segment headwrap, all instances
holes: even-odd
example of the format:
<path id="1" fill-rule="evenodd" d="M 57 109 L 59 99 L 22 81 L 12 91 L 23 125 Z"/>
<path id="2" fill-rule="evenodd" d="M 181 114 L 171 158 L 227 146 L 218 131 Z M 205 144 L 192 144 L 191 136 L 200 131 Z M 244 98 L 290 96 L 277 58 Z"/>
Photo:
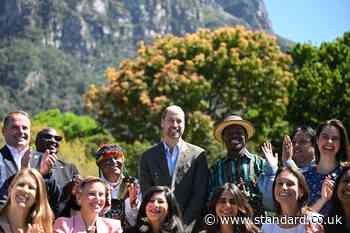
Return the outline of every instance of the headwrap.
<path id="1" fill-rule="evenodd" d="M 119 146 L 118 145 L 114 145 L 102 144 L 95 154 L 97 166 L 98 165 L 102 162 L 100 161 L 102 161 L 111 157 L 119 158 L 123 158 L 125 157 L 125 153 L 123 149 Z"/>

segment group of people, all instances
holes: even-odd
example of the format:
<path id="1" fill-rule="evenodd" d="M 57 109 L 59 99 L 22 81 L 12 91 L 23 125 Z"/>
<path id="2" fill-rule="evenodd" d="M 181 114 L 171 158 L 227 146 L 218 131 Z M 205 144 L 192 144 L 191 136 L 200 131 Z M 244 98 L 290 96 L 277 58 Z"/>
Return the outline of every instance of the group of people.
<path id="1" fill-rule="evenodd" d="M 215 126 L 214 137 L 227 148 L 226 156 L 217 160 L 209 170 L 205 150 L 182 139 L 185 128 L 185 113 L 179 106 L 171 105 L 164 109 L 160 118 L 162 137 L 160 142 L 143 153 L 139 162 L 139 170 L 138 179 L 129 176 L 125 167 L 126 152 L 118 145 L 101 145 L 95 155 L 100 177 L 81 177 L 78 170 L 74 165 L 60 160 L 58 156 L 62 138 L 54 128 L 44 128 L 36 135 L 35 150 L 29 146 L 31 126 L 29 114 L 21 111 L 8 113 L 3 122 L 2 130 L 6 145 L 0 149 L 0 232 L 20 233 L 102 233 L 140 232 L 155 233 L 169 232 L 173 233 L 192 232 L 210 233 L 215 232 L 225 233 L 240 232 L 256 233 L 287 232 L 350 232 L 350 167 L 346 162 L 350 160 L 347 132 L 341 121 L 334 119 L 321 123 L 316 130 L 306 126 L 297 127 L 291 138 L 286 135 L 283 141 L 281 157 L 274 153 L 272 145 L 268 141 L 262 145 L 262 156 L 248 152 L 247 143 L 255 133 L 255 129 L 251 123 L 236 115 L 229 115 Z M 276 217 L 277 222 L 256 221 L 262 216 Z M 340 223 L 325 221 L 340 216 Z M 292 218 L 294 221 L 282 221 L 283 218 Z M 209 221 L 208 216 L 213 217 L 214 221 Z"/>

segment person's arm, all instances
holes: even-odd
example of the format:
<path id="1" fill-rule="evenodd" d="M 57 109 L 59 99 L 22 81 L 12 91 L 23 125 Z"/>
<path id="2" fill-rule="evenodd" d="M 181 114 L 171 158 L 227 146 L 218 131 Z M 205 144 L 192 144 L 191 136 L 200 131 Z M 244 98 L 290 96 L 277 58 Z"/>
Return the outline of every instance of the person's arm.
<path id="1" fill-rule="evenodd" d="M 265 142 L 262 147 L 262 150 L 264 154 L 264 156 L 266 160 L 266 164 L 264 170 L 264 172 L 260 174 L 258 178 L 257 183 L 259 189 L 262 194 L 263 200 L 262 200 L 264 207 L 270 210 L 274 210 L 274 204 L 272 192 L 273 187 L 273 183 L 275 178 L 278 167 L 278 155 L 273 153 L 271 143 L 267 142 Z"/>
<path id="2" fill-rule="evenodd" d="M 142 199 L 141 194 L 140 192 L 137 196 L 136 207 L 132 208 L 130 204 L 130 199 L 129 197 L 124 200 L 125 209 L 125 213 L 126 219 L 131 226 L 135 226 L 137 218 L 138 211 L 140 207 Z"/>
<path id="3" fill-rule="evenodd" d="M 207 188 L 208 184 L 209 172 L 207 160 L 205 150 L 194 160 L 196 170 L 194 180 L 192 191 L 192 197 L 190 201 L 189 200 L 189 205 L 185 207 L 183 215 L 184 223 L 188 226 L 193 220 L 197 220 L 199 218 L 206 203 L 207 197 Z"/>
<path id="4" fill-rule="evenodd" d="M 1 209 L 5 206 L 8 199 L 8 190 L 12 180 L 13 180 L 14 176 L 13 176 L 9 177 L 9 178 L 5 180 L 0 189 L 0 209 Z"/>
<path id="5" fill-rule="evenodd" d="M 321 212 L 320 211 L 327 202 L 331 199 L 333 194 L 334 184 L 335 182 L 329 177 L 331 176 L 327 176 L 324 180 L 322 185 L 321 192 L 321 196 L 311 207 L 312 211 L 317 213 Z"/>
<path id="6" fill-rule="evenodd" d="M 53 211 L 55 215 L 55 216 L 59 216 L 60 209 L 60 205 L 62 196 L 62 188 L 57 184 L 55 180 L 51 178 L 52 179 L 45 179 L 44 178 L 47 189 L 48 199 L 50 206 Z"/>

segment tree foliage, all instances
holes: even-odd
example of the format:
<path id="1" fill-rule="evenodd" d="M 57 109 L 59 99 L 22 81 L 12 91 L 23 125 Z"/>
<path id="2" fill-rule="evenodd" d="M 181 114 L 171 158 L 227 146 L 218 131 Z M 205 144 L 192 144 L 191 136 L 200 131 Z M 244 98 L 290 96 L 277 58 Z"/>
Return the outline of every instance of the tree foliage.
<path id="1" fill-rule="evenodd" d="M 350 108 L 350 31 L 333 42 L 322 43 L 320 47 L 316 47 L 309 44 L 298 44 L 289 52 L 293 58 L 293 65 L 290 67 L 294 74 L 297 84 L 296 88 L 291 93 L 291 100 L 288 109 L 288 120 L 295 125 L 304 123 L 313 125 L 317 124 L 320 120 L 324 120 L 332 118 L 337 118 L 343 121 L 348 129 L 350 126 L 350 113 L 348 109 Z"/>
<path id="2" fill-rule="evenodd" d="M 97 118 L 118 140 L 130 142 L 137 140 L 148 140 L 153 142 L 159 139 L 160 113 L 164 107 L 170 104 L 176 104 L 182 107 L 186 113 L 187 121 L 186 138 L 195 143 L 207 147 L 213 140 L 212 136 L 213 122 L 230 113 L 238 113 L 243 114 L 245 118 L 253 122 L 257 129 L 258 135 L 257 140 L 261 142 L 269 135 L 282 133 L 287 124 L 283 119 L 287 111 L 286 107 L 288 103 L 288 91 L 294 84 L 291 73 L 287 70 L 292 58 L 280 51 L 275 38 L 262 32 L 255 32 L 249 31 L 242 27 L 235 28 L 223 28 L 215 31 L 201 30 L 193 34 L 189 34 L 182 38 L 169 35 L 163 37 L 159 37 L 150 45 L 140 44 L 137 56 L 133 59 L 128 59 L 121 63 L 119 68 L 111 67 L 106 70 L 107 83 L 101 86 L 91 85 L 86 95 L 86 108 L 95 114 Z"/>

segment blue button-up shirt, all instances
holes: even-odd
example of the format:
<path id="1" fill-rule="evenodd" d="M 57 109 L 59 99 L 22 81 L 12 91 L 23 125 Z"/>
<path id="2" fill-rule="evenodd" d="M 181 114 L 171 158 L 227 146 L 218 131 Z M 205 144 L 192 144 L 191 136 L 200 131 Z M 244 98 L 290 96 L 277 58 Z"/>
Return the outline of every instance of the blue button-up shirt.
<path id="1" fill-rule="evenodd" d="M 169 146 L 164 142 L 163 141 L 164 147 L 164 149 L 167 162 L 168 166 L 168 168 L 170 176 L 173 176 L 175 170 L 176 164 L 177 159 L 179 154 L 179 143 L 175 145 L 171 153 Z"/>

